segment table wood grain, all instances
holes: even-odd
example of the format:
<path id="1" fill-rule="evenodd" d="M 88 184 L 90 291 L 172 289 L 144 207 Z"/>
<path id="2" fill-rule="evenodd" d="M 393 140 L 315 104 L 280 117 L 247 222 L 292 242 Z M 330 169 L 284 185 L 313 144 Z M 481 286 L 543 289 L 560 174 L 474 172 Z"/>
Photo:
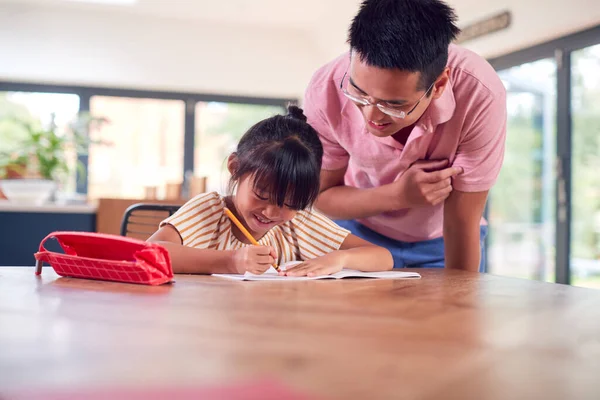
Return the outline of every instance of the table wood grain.
<path id="1" fill-rule="evenodd" d="M 153 387 L 203 385 L 270 379 L 307 395 L 336 399 L 600 399 L 600 291 L 468 272 L 443 270 L 421 270 L 422 280 L 353 280 L 286 282 L 233 282 L 205 276 L 177 275 L 175 284 L 153 287 L 58 277 L 51 268 L 45 268 L 41 277 L 35 277 L 33 268 L 0 267 L 0 389 L 9 390 L 32 388 L 98 387 L 102 386 Z"/>

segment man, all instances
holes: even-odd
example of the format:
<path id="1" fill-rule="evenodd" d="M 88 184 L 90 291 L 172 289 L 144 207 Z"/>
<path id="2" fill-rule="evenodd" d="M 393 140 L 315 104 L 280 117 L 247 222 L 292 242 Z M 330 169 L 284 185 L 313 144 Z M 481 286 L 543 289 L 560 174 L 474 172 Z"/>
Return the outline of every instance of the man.
<path id="1" fill-rule="evenodd" d="M 495 182 L 503 160 L 506 129 L 506 95 L 504 87 L 492 67 L 481 57 L 451 43 L 459 32 L 454 11 L 440 0 L 364 0 L 349 29 L 350 51 L 321 68 L 314 75 L 306 92 L 304 106 L 309 121 L 320 134 L 325 151 L 321 176 L 321 194 L 316 207 L 362 238 L 388 248 L 393 254 L 396 267 L 443 267 L 476 271 L 483 266 L 482 247 L 487 228 L 482 216 L 488 193 Z"/>

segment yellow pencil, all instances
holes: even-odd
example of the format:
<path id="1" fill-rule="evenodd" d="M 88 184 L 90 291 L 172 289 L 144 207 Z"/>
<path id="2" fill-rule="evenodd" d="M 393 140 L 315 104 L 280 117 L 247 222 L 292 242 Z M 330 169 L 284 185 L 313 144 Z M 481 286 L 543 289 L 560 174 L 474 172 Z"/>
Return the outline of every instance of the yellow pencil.
<path id="1" fill-rule="evenodd" d="M 260 246 L 260 245 L 253 237 L 248 231 L 235 216 L 228 208 L 224 208 L 224 212 L 228 217 L 239 229 L 244 235 L 253 245 Z M 279 272 L 279 268 L 275 262 L 272 266 Z"/>

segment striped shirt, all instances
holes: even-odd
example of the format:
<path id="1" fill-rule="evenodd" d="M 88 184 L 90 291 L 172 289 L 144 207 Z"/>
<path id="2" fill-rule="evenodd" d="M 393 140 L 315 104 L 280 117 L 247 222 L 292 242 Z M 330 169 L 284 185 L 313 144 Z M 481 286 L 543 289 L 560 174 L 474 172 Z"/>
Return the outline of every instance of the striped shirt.
<path id="1" fill-rule="evenodd" d="M 273 247 L 277 254 L 277 263 L 281 264 L 292 261 L 301 261 L 315 258 L 339 249 L 350 232 L 340 227 L 332 221 L 318 212 L 302 210 L 298 212 L 293 219 L 269 230 L 258 242 L 261 245 Z M 173 215 L 160 223 L 161 227 L 168 223 L 174 227 L 182 238 L 183 245 L 200 249 L 227 250 L 234 250 L 251 245 L 242 242 L 233 235 L 231 222 L 224 212 L 226 205 L 223 197 L 216 192 L 200 194 L 190 200 Z"/>

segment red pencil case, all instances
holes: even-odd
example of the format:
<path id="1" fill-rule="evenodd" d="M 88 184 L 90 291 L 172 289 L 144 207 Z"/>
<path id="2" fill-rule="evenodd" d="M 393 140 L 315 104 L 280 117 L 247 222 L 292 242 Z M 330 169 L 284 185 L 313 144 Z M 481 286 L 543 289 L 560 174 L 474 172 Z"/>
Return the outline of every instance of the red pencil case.
<path id="1" fill-rule="evenodd" d="M 152 285 L 160 285 L 171 281 L 173 277 L 171 263 L 168 251 L 160 245 L 122 236 L 85 232 L 53 232 L 41 241 L 39 251 L 34 254 L 36 261 L 36 275 L 40 275 L 43 261 L 49 263 L 58 275 L 70 277 Z M 65 254 L 48 251 L 44 246 L 45 242 L 54 237 L 63 249 Z"/>

